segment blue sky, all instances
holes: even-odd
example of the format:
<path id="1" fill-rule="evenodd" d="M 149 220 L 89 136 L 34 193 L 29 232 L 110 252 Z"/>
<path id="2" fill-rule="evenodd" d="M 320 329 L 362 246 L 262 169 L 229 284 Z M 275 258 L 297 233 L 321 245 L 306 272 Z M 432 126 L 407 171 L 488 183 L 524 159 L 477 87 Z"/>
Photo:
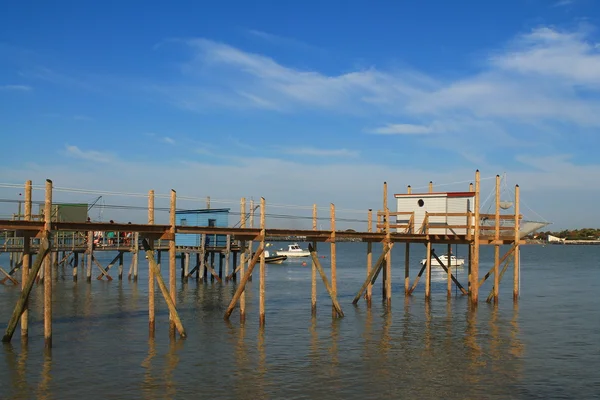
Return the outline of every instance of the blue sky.
<path id="1" fill-rule="evenodd" d="M 352 209 L 378 208 L 381 202 L 381 183 L 388 180 L 391 192 L 403 192 L 408 184 L 419 186 L 471 180 L 478 167 L 485 178 L 506 172 L 509 185 L 520 183 L 525 204 L 554 224 L 554 228 L 600 225 L 595 203 L 600 175 L 598 127 L 600 122 L 600 9 L 594 1 L 509 0 L 500 2 L 427 0 L 416 2 L 403 1 L 203 2 L 140 2 L 32 1 L 4 2 L 0 16 L 0 130 L 4 149 L 0 162 L 0 183 L 53 179 L 56 185 L 129 192 L 166 191 L 172 187 L 185 195 L 232 199 L 265 196 L 270 203 L 336 205 Z M 464 190 L 464 185 L 437 186 L 439 190 Z M 488 179 L 482 191 L 492 190 Z"/>

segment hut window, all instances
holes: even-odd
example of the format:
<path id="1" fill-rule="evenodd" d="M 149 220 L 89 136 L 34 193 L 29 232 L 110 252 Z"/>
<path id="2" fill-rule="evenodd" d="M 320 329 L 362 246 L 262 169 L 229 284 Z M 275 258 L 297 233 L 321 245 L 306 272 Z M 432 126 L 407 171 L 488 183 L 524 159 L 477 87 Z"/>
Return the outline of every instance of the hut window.
<path id="1" fill-rule="evenodd" d="M 424 202 L 423 199 L 419 199 L 418 201 L 418 205 L 419 207 L 423 207 L 424 206 Z"/>
<path id="2" fill-rule="evenodd" d="M 187 220 L 186 218 L 182 218 L 180 222 L 180 225 L 183 226 L 187 226 Z"/>
<path id="3" fill-rule="evenodd" d="M 216 219 L 208 219 L 208 226 L 211 227 L 215 227 L 216 225 Z"/>

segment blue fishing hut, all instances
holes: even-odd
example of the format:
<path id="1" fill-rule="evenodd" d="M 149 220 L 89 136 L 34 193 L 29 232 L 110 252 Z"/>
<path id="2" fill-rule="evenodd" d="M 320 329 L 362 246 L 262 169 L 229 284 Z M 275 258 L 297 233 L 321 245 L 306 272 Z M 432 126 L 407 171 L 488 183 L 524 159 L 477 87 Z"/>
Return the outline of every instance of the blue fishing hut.
<path id="1" fill-rule="evenodd" d="M 218 209 L 207 209 L 185 210 L 176 211 L 176 225 L 187 226 L 228 227 L 229 208 L 222 208 Z M 202 234 L 176 234 L 176 246 L 201 246 Z M 218 235 L 207 235 L 208 246 L 226 247 L 226 235 Z"/>

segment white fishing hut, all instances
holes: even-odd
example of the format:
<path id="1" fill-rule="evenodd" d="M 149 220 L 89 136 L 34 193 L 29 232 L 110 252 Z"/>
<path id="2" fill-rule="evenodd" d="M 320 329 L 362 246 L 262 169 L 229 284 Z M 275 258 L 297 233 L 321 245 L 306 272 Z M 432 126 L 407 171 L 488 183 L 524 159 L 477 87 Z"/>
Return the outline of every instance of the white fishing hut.
<path id="1" fill-rule="evenodd" d="M 425 228 L 424 222 L 427 222 L 427 233 L 432 234 L 450 234 L 463 235 L 467 234 L 468 216 L 466 214 L 474 212 L 475 192 L 439 192 L 437 193 L 421 193 L 399 194 L 394 195 L 397 201 L 397 209 L 398 213 L 396 221 L 397 225 L 406 225 L 403 227 L 398 227 L 398 232 L 423 233 Z"/>

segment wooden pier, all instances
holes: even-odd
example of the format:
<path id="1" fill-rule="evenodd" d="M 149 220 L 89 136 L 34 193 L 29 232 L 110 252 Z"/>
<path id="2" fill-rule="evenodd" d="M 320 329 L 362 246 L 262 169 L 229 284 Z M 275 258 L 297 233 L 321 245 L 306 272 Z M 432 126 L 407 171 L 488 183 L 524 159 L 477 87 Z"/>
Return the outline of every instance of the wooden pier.
<path id="1" fill-rule="evenodd" d="M 329 229 L 317 229 L 317 206 L 312 208 L 312 229 L 290 229 L 270 228 L 266 226 L 267 201 L 262 197 L 257 207 L 251 202 L 248 213 L 244 197 L 240 202 L 240 222 L 234 227 L 176 225 L 177 193 L 170 191 L 169 224 L 155 224 L 155 191 L 148 191 L 148 223 L 59 222 L 43 216 L 51 215 L 53 188 L 51 180 L 46 181 L 43 215 L 32 216 L 32 181 L 25 182 L 24 214 L 13 220 L 0 220 L 0 232 L 11 232 L 13 236 L 0 247 L 0 252 L 10 253 L 9 268 L 0 268 L 0 283 L 7 285 L 22 285 L 21 294 L 6 328 L 3 341 L 10 341 L 20 321 L 22 339 L 26 340 L 28 335 L 27 301 L 34 283 L 44 284 L 44 334 L 46 347 L 52 347 L 52 281 L 56 265 L 71 266 L 73 280 L 79 280 L 79 270 L 85 268 L 85 281 L 92 283 L 92 278 L 112 280 L 115 273 L 122 280 L 125 270 L 124 255 L 130 253 L 132 258 L 126 278 L 136 281 L 141 260 L 148 266 L 149 336 L 155 335 L 155 290 L 158 285 L 162 299 L 169 309 L 169 330 L 171 338 L 187 336 L 184 326 L 177 312 L 175 295 L 178 256 L 182 280 L 194 279 L 201 283 L 210 279 L 223 285 L 235 280 L 236 290 L 224 316 L 228 320 L 238 305 L 241 324 L 246 320 L 245 289 L 258 263 L 259 295 L 259 324 L 265 326 L 265 252 L 267 239 L 302 237 L 309 243 L 311 266 L 311 312 L 317 313 L 317 287 L 319 275 L 329 295 L 334 319 L 344 316 L 337 289 L 336 242 L 352 240 L 367 243 L 365 282 L 358 290 L 352 303 L 356 305 L 364 297 L 367 307 L 371 307 L 373 286 L 381 274 L 383 301 L 388 308 L 392 306 L 392 271 L 404 271 L 404 296 L 412 296 L 423 275 L 425 282 L 425 299 L 431 298 L 431 260 L 435 258 L 447 275 L 447 296 L 450 301 L 453 285 L 476 306 L 479 300 L 479 287 L 492 275 L 495 283 L 487 301 L 497 303 L 500 281 L 513 260 L 513 301 L 519 298 L 519 248 L 522 243 L 519 231 L 519 186 L 515 187 L 514 214 L 500 215 L 500 176 L 496 177 L 495 214 L 480 214 L 480 174 L 478 170 L 468 190 L 474 200 L 473 210 L 464 212 L 426 212 L 422 223 L 417 225 L 414 212 L 389 211 L 387 185 L 383 185 L 382 209 L 366 211 L 368 224 L 362 231 L 336 230 L 336 207 L 331 203 L 328 217 L 330 224 Z M 448 260 L 452 244 L 468 245 L 468 287 L 463 287 L 453 274 L 449 265 L 445 265 L 433 249 L 433 244 L 448 244 Z M 411 282 L 409 260 L 411 244 L 427 248 L 426 262 Z M 494 267 L 482 277 L 479 269 L 480 245 L 494 245 Z M 319 242 L 330 242 L 330 262 L 329 277 L 319 261 L 317 247 Z M 201 246 L 176 246 L 175 237 L 182 234 L 202 235 Z M 391 254 L 393 246 L 405 245 L 404 269 L 393 269 Z M 94 243 L 94 232 L 129 232 L 130 236 L 119 236 L 111 243 Z M 205 245 L 205 235 L 221 235 L 227 238 L 225 246 Z M 112 252 L 117 254 L 107 265 L 102 265 L 95 256 L 98 252 Z M 373 254 L 373 243 L 382 243 L 382 254 Z M 254 211 L 259 210 L 259 225 L 254 227 Z M 504 255 L 500 254 L 500 245 L 508 245 L 509 249 Z M 168 269 L 162 267 L 165 252 L 168 256 Z M 504 226 L 501 222 L 508 219 L 515 224 L 510 227 Z M 461 222 L 440 224 L 439 218 Z M 433 194 L 433 186 L 430 182 L 428 193 Z M 168 283 L 163 276 L 168 270 Z M 409 185 L 407 194 L 413 194 Z M 485 218 L 489 224 L 480 223 Z"/>

